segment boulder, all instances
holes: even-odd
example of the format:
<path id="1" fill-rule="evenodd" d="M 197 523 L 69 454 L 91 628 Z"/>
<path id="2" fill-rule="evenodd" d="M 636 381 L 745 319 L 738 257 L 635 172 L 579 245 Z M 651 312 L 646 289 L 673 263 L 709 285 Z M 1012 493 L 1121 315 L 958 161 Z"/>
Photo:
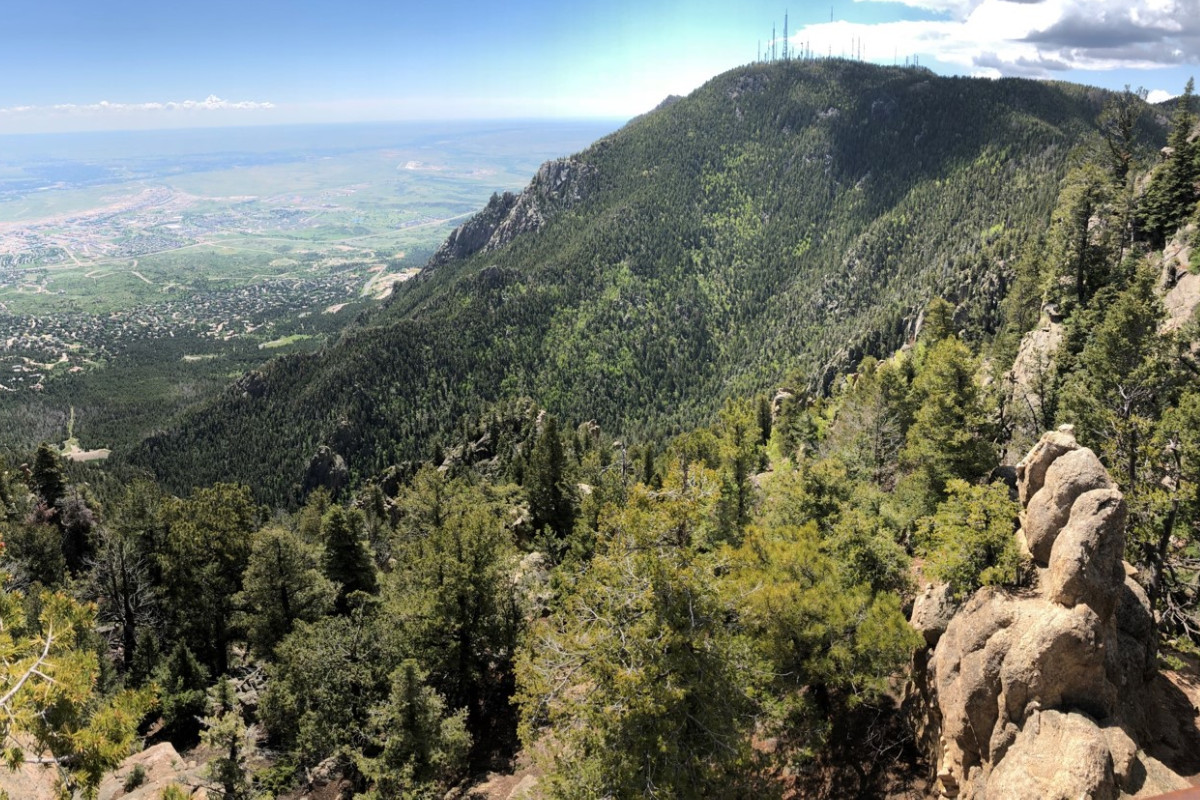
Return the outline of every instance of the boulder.
<path id="1" fill-rule="evenodd" d="M 988 775 L 985 794 L 987 800 L 1028 800 L 1033 797 L 1042 800 L 1076 800 L 1081 797 L 1096 800 L 1116 800 L 1119 794 L 1113 767 L 1113 759 L 1103 730 L 1084 714 L 1047 710 L 1034 713 L 1023 727 L 1005 756 Z"/>
<path id="2" fill-rule="evenodd" d="M 933 677 L 931 682 L 940 710 L 942 751 L 939 755 L 939 775 L 944 783 L 963 780 L 969 768 L 982 762 L 987 754 L 985 750 L 999 716 L 1000 670 L 1011 643 L 1010 629 L 1023 613 L 1022 603 L 986 586 L 977 593 L 953 619 L 940 639 L 929 665 Z"/>
<path id="3" fill-rule="evenodd" d="M 319 488 L 326 488 L 335 498 L 349 482 L 349 471 L 344 458 L 327 445 L 321 445 L 308 463 L 302 483 L 302 490 L 306 495 Z"/>
<path id="4" fill-rule="evenodd" d="M 524 775 L 508 795 L 508 800 L 529 800 L 537 795 L 538 778 L 533 775 Z"/>
<path id="5" fill-rule="evenodd" d="M 45 765 L 22 764 L 15 770 L 11 770 L 6 766 L 0 766 L 0 797 L 20 798 L 22 800 L 60 800 L 57 770 L 51 766 Z"/>
<path id="6" fill-rule="evenodd" d="M 1018 500 L 1024 505 L 1043 487 L 1047 470 L 1054 461 L 1069 452 L 1080 447 L 1075 439 L 1072 426 L 1064 426 L 1059 430 L 1045 435 L 1017 465 Z"/>
<path id="7" fill-rule="evenodd" d="M 179 785 L 188 796 L 199 799 L 208 796 L 203 788 L 198 788 L 203 781 L 201 774 L 202 768 L 185 761 L 168 741 L 150 747 L 125 759 L 118 768 L 103 779 L 96 797 L 100 800 L 157 800 L 165 789 L 172 785 Z M 141 770 L 141 782 L 131 781 L 130 776 Z M 130 791 L 126 792 L 126 784 L 130 785 Z"/>
<path id="8" fill-rule="evenodd" d="M 1115 693 L 1107 681 L 1104 653 L 1104 633 L 1100 618 L 1086 605 L 1065 608 L 1037 599 L 1029 602 L 1023 624 L 1012 632 L 1013 643 L 999 670 L 1005 719 L 1021 725 L 1033 708 L 1061 708 L 1084 709 L 1100 718 L 1107 717 L 1115 703 Z"/>
<path id="9" fill-rule="evenodd" d="M 1072 507 L 1068 523 L 1054 540 L 1050 555 L 1046 589 L 1048 599 L 1067 607 L 1082 603 L 1089 605 L 1102 620 L 1107 620 L 1115 609 L 1125 577 L 1122 559 L 1125 537 L 1126 509 L 1122 494 L 1112 488 L 1094 490 L 1080 495 Z"/>
<path id="10" fill-rule="evenodd" d="M 1107 653 L 1108 669 L 1110 681 L 1121 692 L 1143 685 L 1152 678 L 1157 670 L 1157 638 L 1154 619 L 1149 600 L 1143 588 L 1131 577 L 1125 577 L 1119 593 L 1115 612 L 1116 636 L 1115 646 L 1110 646 Z"/>
<path id="11" fill-rule="evenodd" d="M 957 607 L 953 600 L 948 583 L 936 584 L 930 583 L 915 599 L 910 622 L 913 628 L 920 632 L 929 646 L 934 646 L 945 631 L 954 615 Z"/>
<path id="12" fill-rule="evenodd" d="M 1093 452 L 1076 444 L 1069 429 L 1045 435 L 1018 467 L 1018 491 L 1025 507 L 1022 533 L 1040 566 L 1034 586 L 1017 589 L 983 587 L 946 621 L 939 589 L 930 584 L 914 603 L 913 623 L 934 650 L 914 658 L 914 689 L 920 693 L 913 705 L 920 714 L 919 740 L 937 763 L 937 787 L 942 796 L 994 800 L 998 798 L 1114 798 L 1124 795 L 1149 796 L 1178 786 L 1183 779 L 1141 749 L 1138 736 L 1155 743 L 1176 722 L 1162 719 L 1164 705 L 1152 700 L 1156 679 L 1155 623 L 1146 594 L 1134 579 L 1135 571 L 1122 560 L 1126 520 L 1125 500 Z"/>
<path id="13" fill-rule="evenodd" d="M 1113 488 L 1113 484 L 1106 470 L 1094 452 L 1087 448 L 1078 448 L 1056 458 L 1046 470 L 1042 487 L 1032 494 L 1026 508 L 1024 531 L 1027 544 L 1037 563 L 1042 566 L 1047 565 L 1055 538 L 1068 521 L 1072 506 L 1079 496 L 1092 490 Z"/>

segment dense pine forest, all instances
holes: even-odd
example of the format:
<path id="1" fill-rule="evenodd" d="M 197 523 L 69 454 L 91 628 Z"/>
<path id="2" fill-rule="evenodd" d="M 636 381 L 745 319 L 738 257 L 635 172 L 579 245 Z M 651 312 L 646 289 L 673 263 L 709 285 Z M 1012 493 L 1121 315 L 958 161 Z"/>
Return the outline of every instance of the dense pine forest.
<path id="1" fill-rule="evenodd" d="M 907 621 L 915 595 L 932 582 L 961 604 L 983 587 L 1027 588 L 1035 571 L 1021 546 L 1013 466 L 1046 431 L 1068 423 L 1120 486 L 1128 511 L 1124 553 L 1157 618 L 1161 664 L 1178 666 L 1200 654 L 1200 290 L 1200 148 L 1192 87 L 1168 107 L 1148 106 L 1141 94 L 1017 80 L 969 80 L 833 60 L 742 67 L 653 112 L 580 154 L 543 167 L 524 194 L 494 197 L 391 302 L 320 352 L 272 361 L 114 466 L 67 465 L 49 444 L 5 466 L 0 484 L 3 573 L 0 692 L 5 763 L 27 787 L 43 779 L 64 797 L 91 797 L 129 753 L 162 743 L 191 755 L 161 788 L 143 770 L 118 772 L 121 792 L 176 799 L 203 785 L 213 797 L 462 798 L 490 773 L 529 772 L 538 798 L 873 797 L 930 791 L 931 766 L 900 700 L 922 637 Z"/>

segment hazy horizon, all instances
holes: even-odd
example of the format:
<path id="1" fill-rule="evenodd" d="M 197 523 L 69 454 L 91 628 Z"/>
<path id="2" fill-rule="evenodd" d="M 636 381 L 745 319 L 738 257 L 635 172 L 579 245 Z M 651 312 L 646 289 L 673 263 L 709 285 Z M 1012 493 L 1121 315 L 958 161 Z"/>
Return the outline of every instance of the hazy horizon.
<path id="1" fill-rule="evenodd" d="M 511 119 L 625 119 L 650 110 L 669 94 L 686 94 L 716 75 L 775 51 L 851 57 L 883 65 L 917 62 L 941 75 L 1048 77 L 1111 89 L 1144 86 L 1157 101 L 1179 93 L 1200 58 L 1200 0 L 856 0 L 791 7 L 785 2 L 697 0 L 647 4 L 626 0 L 564 4 L 533 0 L 500 6 L 475 0 L 430 4 L 350 0 L 335 7 L 317 0 L 215 0 L 164 6 L 147 0 L 122 0 L 104 5 L 68 0 L 53 4 L 20 4 L 6 12 L 0 70 L 22 78 L 0 86 L 0 134 L 298 124 Z"/>

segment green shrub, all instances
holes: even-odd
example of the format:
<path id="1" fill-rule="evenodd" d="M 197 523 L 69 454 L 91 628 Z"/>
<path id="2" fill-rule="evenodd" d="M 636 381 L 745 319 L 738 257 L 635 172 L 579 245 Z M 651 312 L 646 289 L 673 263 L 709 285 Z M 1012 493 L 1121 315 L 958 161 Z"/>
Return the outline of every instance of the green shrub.
<path id="1" fill-rule="evenodd" d="M 127 793 L 131 792 L 145 783 L 146 779 L 146 772 L 144 768 L 141 764 L 136 764 L 126 777 L 123 786 L 123 790 Z"/>
<path id="2" fill-rule="evenodd" d="M 952 595 L 962 599 L 983 585 L 1017 584 L 1022 570 L 1022 561 L 1014 535 L 1017 526 L 1018 504 L 1009 498 L 1007 487 L 1002 484 L 977 486 L 955 479 L 947 483 L 947 499 L 939 505 L 935 514 L 926 518 L 919 534 L 918 544 L 926 559 L 926 570 L 933 578 L 950 584 Z"/>

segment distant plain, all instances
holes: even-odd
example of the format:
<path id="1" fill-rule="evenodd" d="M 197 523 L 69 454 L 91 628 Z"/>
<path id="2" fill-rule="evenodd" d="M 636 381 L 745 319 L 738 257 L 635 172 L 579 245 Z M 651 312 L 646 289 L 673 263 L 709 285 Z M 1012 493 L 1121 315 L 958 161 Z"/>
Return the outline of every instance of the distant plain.
<path id="1" fill-rule="evenodd" d="M 619 122 L 516 122 L 299 126 L 0 137 L 0 448 L 23 449 L 43 440 L 120 451 L 270 357 L 318 348 L 418 270 L 451 230 L 498 192 L 522 189 L 542 162 L 576 152 L 618 126 Z"/>

